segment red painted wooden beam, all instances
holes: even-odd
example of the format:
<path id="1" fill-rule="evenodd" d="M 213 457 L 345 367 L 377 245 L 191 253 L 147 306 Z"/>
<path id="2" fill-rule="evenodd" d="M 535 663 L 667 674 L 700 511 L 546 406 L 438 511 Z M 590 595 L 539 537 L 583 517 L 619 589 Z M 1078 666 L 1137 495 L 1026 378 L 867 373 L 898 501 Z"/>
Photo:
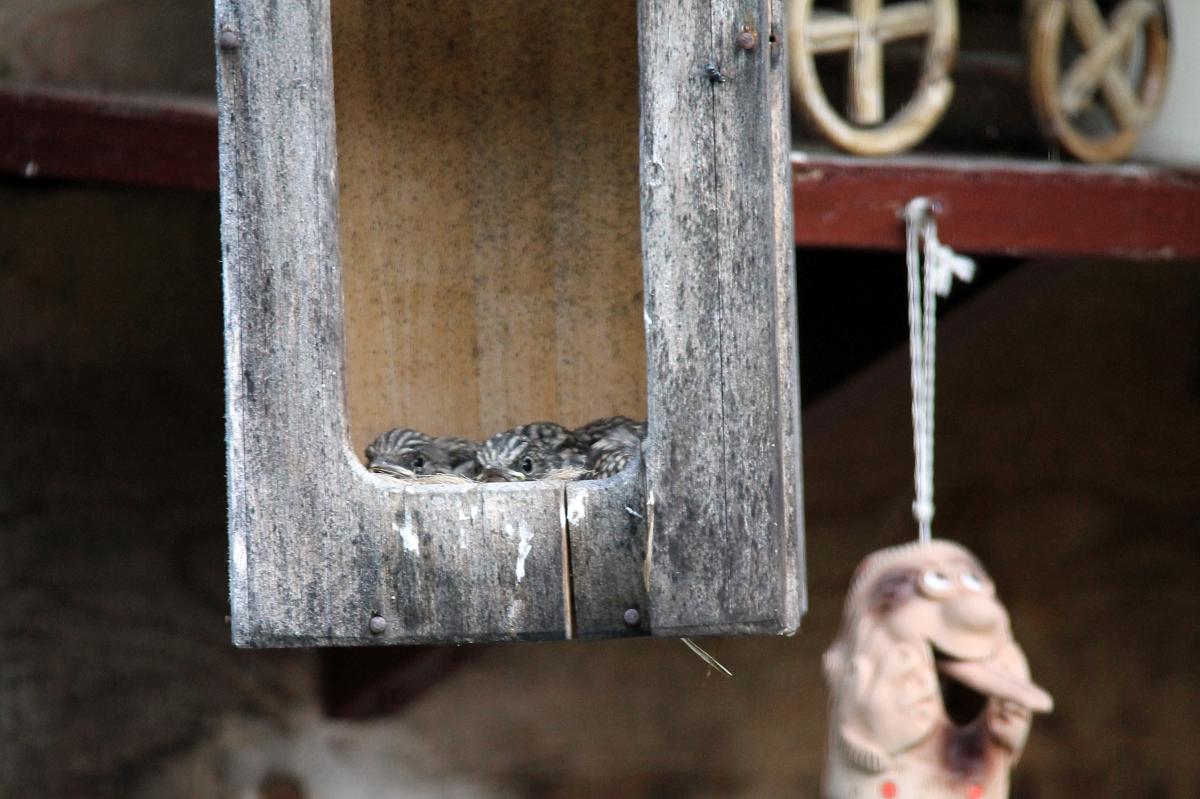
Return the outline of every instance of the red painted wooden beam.
<path id="1" fill-rule="evenodd" d="M 904 244 L 898 210 L 914 195 L 929 195 L 941 205 L 940 230 L 944 241 L 963 252 L 1020 256 L 1105 256 L 1140 259 L 1200 259 L 1200 172 L 1131 165 L 1099 166 L 999 159 L 933 156 L 872 159 L 798 152 L 793 156 L 796 244 L 804 246 L 899 250 Z M 107 182 L 127 185 L 216 191 L 218 178 L 215 110 L 210 104 L 168 105 L 84 94 L 63 94 L 0 88 L 0 173 L 26 177 Z"/>
<path id="2" fill-rule="evenodd" d="M 1200 172 L 1131 165 L 1088 165 L 945 156 L 877 159 L 797 153 L 793 154 L 795 235 L 797 245 L 867 249 L 901 249 L 905 245 L 899 211 L 912 196 L 927 195 L 940 205 L 939 232 L 944 242 L 963 252 L 1020 256 L 1108 256 L 1130 259 L 1200 259 Z"/>
<path id="3" fill-rule="evenodd" d="M 192 105 L 139 102 L 126 98 L 108 99 L 100 95 L 36 92 L 0 87 L 0 172 L 23 177 L 107 182 L 137 186 L 216 191 L 218 183 L 216 121 L 212 104 L 198 103 Z"/>

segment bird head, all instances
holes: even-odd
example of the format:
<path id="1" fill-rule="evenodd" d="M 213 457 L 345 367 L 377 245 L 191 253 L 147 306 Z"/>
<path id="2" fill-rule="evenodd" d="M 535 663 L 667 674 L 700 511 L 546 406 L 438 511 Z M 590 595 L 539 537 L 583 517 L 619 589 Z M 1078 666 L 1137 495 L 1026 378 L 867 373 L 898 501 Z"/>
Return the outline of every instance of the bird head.
<path id="1" fill-rule="evenodd" d="M 366 452 L 368 469 L 372 472 L 402 478 L 451 473 L 453 469 L 449 452 L 438 441 L 423 433 L 409 428 L 397 428 L 381 435 L 367 447 Z"/>
<path id="2" fill-rule="evenodd" d="M 521 428 L 514 428 L 491 437 L 481 445 L 478 453 L 479 479 L 485 482 L 534 480 L 542 478 L 562 465 L 562 457 L 557 450 L 540 440 L 534 440 Z"/>

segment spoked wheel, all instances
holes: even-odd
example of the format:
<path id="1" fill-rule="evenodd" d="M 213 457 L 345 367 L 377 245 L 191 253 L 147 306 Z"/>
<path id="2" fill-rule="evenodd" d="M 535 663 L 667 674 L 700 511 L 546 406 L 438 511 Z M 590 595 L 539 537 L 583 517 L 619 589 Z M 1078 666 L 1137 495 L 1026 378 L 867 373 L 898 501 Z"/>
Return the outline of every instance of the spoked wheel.
<path id="1" fill-rule="evenodd" d="M 1036 0 L 1028 6 L 1029 67 L 1033 105 L 1045 132 L 1078 159 L 1093 162 L 1115 161 L 1127 156 L 1160 107 L 1165 92 L 1170 51 L 1167 16 L 1162 0 L 1122 0 L 1114 6 L 1107 20 L 1095 0 Z"/>
<path id="2" fill-rule="evenodd" d="M 866 155 L 882 155 L 907 149 L 923 139 L 943 115 L 954 92 L 950 74 L 958 49 L 958 17 L 956 0 L 914 0 L 886 5 L 880 0 L 848 0 L 848 14 L 814 11 L 813 0 L 793 0 L 790 15 L 791 67 L 794 95 L 817 129 L 836 145 L 848 151 Z M 892 117 L 885 118 L 884 89 L 884 47 L 893 41 L 924 37 L 925 43 L 921 72 L 912 98 Z M 816 62 L 817 56 L 849 52 L 847 88 L 848 108 L 845 118 L 832 107 L 818 76 Z"/>

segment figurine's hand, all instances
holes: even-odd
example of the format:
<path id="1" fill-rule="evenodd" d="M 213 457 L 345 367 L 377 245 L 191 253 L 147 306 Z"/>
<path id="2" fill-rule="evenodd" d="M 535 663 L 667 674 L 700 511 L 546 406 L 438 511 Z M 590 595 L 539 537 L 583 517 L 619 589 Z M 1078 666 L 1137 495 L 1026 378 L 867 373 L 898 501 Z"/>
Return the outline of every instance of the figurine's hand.
<path id="1" fill-rule="evenodd" d="M 993 698 L 989 703 L 987 718 L 988 729 L 995 741 L 1011 753 L 1014 765 L 1019 757 L 1029 733 L 1032 719 L 1032 714 L 1028 709 L 1010 700 Z"/>
<path id="2" fill-rule="evenodd" d="M 904 751 L 927 737 L 935 729 L 941 708 L 938 684 L 931 656 L 927 648 L 910 645 L 890 645 L 872 663 L 866 656 L 860 655 L 851 660 L 849 682 L 854 698 L 844 721 L 852 738 L 873 742 L 889 756 Z"/>
<path id="3" fill-rule="evenodd" d="M 1014 764 L 1021 754 L 1032 724 L 1032 713 L 1030 709 L 1011 699 L 993 697 L 989 702 L 986 719 L 989 732 L 997 743 L 1010 752 Z M 1013 642 L 1004 647 L 995 657 L 995 665 L 998 670 L 1022 681 L 1029 681 L 1029 667 L 1021 649 Z"/>

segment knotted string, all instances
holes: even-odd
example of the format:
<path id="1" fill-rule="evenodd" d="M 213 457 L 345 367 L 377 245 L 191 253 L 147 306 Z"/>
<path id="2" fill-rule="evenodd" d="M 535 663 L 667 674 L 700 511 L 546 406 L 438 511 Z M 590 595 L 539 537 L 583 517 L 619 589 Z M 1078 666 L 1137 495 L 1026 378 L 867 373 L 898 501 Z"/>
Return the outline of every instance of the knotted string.
<path id="1" fill-rule="evenodd" d="M 917 196 L 905 208 L 911 374 L 915 467 L 914 474 L 915 496 L 913 515 L 918 524 L 918 538 L 922 544 L 931 540 L 934 511 L 933 494 L 934 414 L 936 338 L 936 297 L 947 297 L 955 276 L 967 283 L 974 277 L 975 265 L 971 259 L 957 254 L 938 239 L 933 203 L 927 198 Z M 922 242 L 924 246 L 922 268 Z"/>

